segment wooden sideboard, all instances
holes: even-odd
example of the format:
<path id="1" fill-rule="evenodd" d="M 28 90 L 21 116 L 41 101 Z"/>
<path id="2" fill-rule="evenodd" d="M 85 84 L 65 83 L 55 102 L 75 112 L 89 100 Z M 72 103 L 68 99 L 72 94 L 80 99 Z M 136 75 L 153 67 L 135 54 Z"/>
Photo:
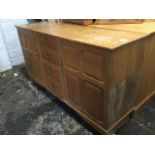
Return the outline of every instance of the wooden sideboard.
<path id="1" fill-rule="evenodd" d="M 64 23 L 38 23 L 36 24 L 21 25 L 17 27 L 26 63 L 26 67 L 30 77 L 39 84 L 46 88 L 48 90 L 76 112 L 98 131 L 102 133 L 110 134 L 117 130 L 130 116 L 130 114 L 136 110 L 142 105 L 141 102 L 144 102 L 154 95 L 155 87 L 155 83 L 152 78 L 155 78 L 155 70 L 153 66 L 155 58 L 153 55 L 154 48 L 153 41 L 150 40 L 150 33 L 121 30 L 105 28 L 97 28 Z M 148 88 L 144 94 L 142 92 L 146 86 L 151 87 L 151 89 Z M 147 68 L 151 69 L 150 74 Z M 150 80 L 151 77 L 151 81 L 143 82 L 146 80 Z M 154 32 L 155 28 L 152 26 Z"/>

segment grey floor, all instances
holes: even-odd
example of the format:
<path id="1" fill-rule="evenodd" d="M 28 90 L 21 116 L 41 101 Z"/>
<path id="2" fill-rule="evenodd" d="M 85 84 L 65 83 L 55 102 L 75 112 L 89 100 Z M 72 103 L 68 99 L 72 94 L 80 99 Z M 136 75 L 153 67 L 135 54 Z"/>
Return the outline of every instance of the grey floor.
<path id="1" fill-rule="evenodd" d="M 100 134 L 92 128 L 82 119 L 73 111 L 51 94 L 41 87 L 37 85 L 31 85 L 25 70 L 25 66 L 18 66 L 9 71 L 0 74 L 0 135 L 33 135 L 31 134 L 39 135 L 57 135 L 55 134 L 64 135 L 85 135 Z M 151 135 L 155 134 L 155 98 L 151 99 L 134 117 L 118 130 L 115 134 L 118 135 Z"/>

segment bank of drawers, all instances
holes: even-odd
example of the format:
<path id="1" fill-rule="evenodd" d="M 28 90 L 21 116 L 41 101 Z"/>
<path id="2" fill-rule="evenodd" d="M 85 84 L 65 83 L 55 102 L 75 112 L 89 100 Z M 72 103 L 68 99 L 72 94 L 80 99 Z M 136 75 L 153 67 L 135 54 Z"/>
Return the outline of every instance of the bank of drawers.
<path id="1" fill-rule="evenodd" d="M 58 96 L 62 99 L 64 98 L 63 92 L 62 81 L 62 69 L 60 65 L 60 56 L 58 50 L 57 40 L 51 36 L 46 35 L 42 34 L 37 34 L 37 38 L 39 43 L 41 55 L 42 56 L 43 64 L 45 75 L 45 79 L 47 87 L 52 93 Z"/>

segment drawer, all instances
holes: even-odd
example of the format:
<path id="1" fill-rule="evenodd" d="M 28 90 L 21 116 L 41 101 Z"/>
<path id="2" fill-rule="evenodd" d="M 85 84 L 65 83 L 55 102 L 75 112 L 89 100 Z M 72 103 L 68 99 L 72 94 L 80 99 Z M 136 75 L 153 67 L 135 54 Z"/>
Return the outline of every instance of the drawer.
<path id="1" fill-rule="evenodd" d="M 58 46 L 56 38 L 48 35 L 41 34 L 37 34 L 38 41 L 42 44 L 50 47 L 54 47 L 58 49 Z"/>
<path id="2" fill-rule="evenodd" d="M 55 94 L 53 95 L 59 96 L 57 97 L 63 98 L 63 89 L 62 84 L 54 80 L 50 77 L 48 76 L 46 76 L 47 84 L 47 86 L 50 92 L 51 91 L 53 93 Z"/>
<path id="3" fill-rule="evenodd" d="M 57 48 L 53 47 L 49 47 L 42 45 L 40 47 L 42 58 L 43 58 L 50 63 L 58 65 L 60 65 L 60 56 L 59 56 Z"/>
<path id="4" fill-rule="evenodd" d="M 61 68 L 57 66 L 53 65 L 51 65 L 47 63 L 44 61 L 43 62 L 45 74 L 51 78 L 56 81 L 61 82 L 61 78 L 62 76 L 61 72 Z"/>

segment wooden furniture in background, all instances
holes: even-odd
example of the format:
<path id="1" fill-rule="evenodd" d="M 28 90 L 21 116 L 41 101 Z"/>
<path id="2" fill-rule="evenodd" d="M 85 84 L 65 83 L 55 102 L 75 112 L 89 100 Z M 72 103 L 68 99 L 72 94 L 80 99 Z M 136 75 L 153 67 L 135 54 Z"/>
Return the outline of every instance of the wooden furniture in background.
<path id="1" fill-rule="evenodd" d="M 82 25 L 89 25 L 93 24 L 93 19 L 63 19 L 62 22 L 67 23 L 77 24 Z"/>
<path id="2" fill-rule="evenodd" d="M 94 24 L 99 25 L 105 24 L 109 25 L 114 24 L 133 24 L 142 23 L 143 21 L 143 19 L 96 19 L 94 23 Z"/>
<path id="3" fill-rule="evenodd" d="M 155 88 L 155 82 L 153 81 L 155 73 L 153 51 L 154 46 L 153 43 L 153 39 L 148 32 L 144 31 L 139 32 L 139 31 L 120 30 L 108 28 L 95 28 L 83 26 L 64 23 L 40 23 L 38 24 L 23 25 L 17 27 L 21 43 L 25 58 L 27 70 L 31 78 L 50 91 L 62 101 L 77 112 L 82 117 L 91 125 L 96 129 L 102 133 L 107 133 L 105 134 L 113 133 L 125 120 L 129 118 L 130 114 L 140 107 L 142 102 L 147 100 L 154 94 Z M 143 94 L 144 87 L 147 87 L 147 91 Z M 155 31 L 155 27 L 152 26 L 152 31 Z M 147 82 L 143 82 L 146 80 L 152 80 Z M 149 73 L 148 68 L 151 68 Z"/>

